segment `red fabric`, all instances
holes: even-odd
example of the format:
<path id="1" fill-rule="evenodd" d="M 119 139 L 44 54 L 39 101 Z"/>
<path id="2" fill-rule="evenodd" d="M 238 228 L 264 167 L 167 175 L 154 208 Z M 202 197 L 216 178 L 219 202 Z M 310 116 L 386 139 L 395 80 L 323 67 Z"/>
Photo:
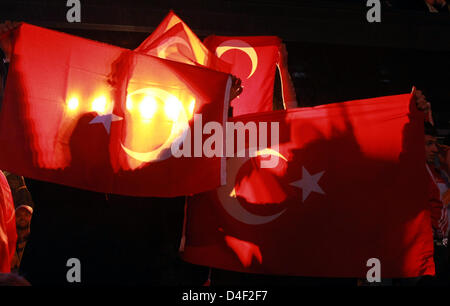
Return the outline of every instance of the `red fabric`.
<path id="1" fill-rule="evenodd" d="M 175 61 L 193 65 L 198 65 L 219 71 L 229 73 L 231 68 L 229 64 L 221 60 L 205 47 L 201 41 L 189 27 L 171 10 L 160 24 L 152 33 L 135 51 Z"/>
<path id="2" fill-rule="evenodd" d="M 277 66 L 279 70 L 280 76 L 281 86 L 282 86 L 281 90 L 284 107 L 284 109 L 289 109 L 298 107 L 298 103 L 297 101 L 295 89 L 290 76 L 287 66 L 282 65 L 278 64 Z M 280 53 L 280 59 L 282 55 Z"/>
<path id="3" fill-rule="evenodd" d="M 136 52 L 23 23 L 15 32 L 14 46 L 0 119 L 0 168 L 24 176 L 100 192 L 139 196 L 154 196 L 169 197 L 200 192 L 217 187 L 221 182 L 221 158 L 174 158 L 170 153 L 170 146 L 174 141 L 190 137 L 186 125 L 192 129 L 194 112 L 203 115 L 203 122 L 212 121 L 223 123 L 226 117 L 230 78 L 227 74 L 140 54 Z"/>
<path id="4" fill-rule="evenodd" d="M 15 210 L 11 192 L 7 180 L 2 171 L 0 171 L 0 273 L 10 273 L 11 264 L 16 248 L 17 236 L 15 218 Z"/>
<path id="5" fill-rule="evenodd" d="M 220 36 L 210 35 L 204 41 L 206 46 L 224 61 L 232 65 L 231 73 L 242 80 L 243 93 L 237 98 L 230 103 L 233 107 L 233 116 L 237 116 L 246 114 L 273 110 L 273 92 L 276 68 L 280 54 L 281 41 L 278 37 L 270 36 L 254 36 L 242 37 Z M 287 81 L 283 84 L 287 85 Z"/>
<path id="6" fill-rule="evenodd" d="M 264 169 L 259 166 L 262 157 L 246 158 L 228 158 L 227 163 L 227 184 L 215 191 L 204 193 L 188 198 L 183 259 L 195 264 L 242 272 L 322 277 L 350 277 L 365 278 L 368 271 L 367 262 L 370 258 L 378 258 L 381 263 L 381 278 L 410 277 L 434 273 L 432 232 L 428 207 L 424 148 L 423 143 L 423 117 L 410 102 L 410 95 L 398 95 L 315 107 L 257 114 L 238 117 L 232 121 L 255 122 L 279 122 L 280 128 L 279 152 L 287 161 L 280 158 L 277 167 Z"/>

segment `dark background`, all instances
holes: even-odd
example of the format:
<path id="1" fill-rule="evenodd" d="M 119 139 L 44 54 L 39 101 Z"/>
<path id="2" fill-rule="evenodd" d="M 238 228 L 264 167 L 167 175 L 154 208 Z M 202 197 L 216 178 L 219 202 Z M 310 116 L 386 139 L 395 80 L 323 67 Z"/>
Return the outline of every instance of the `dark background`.
<path id="1" fill-rule="evenodd" d="M 154 29 L 172 8 L 201 39 L 211 34 L 240 36 L 249 35 L 278 35 L 286 43 L 289 55 L 289 68 L 296 90 L 300 107 L 410 92 L 413 85 L 423 90 L 432 105 L 435 120 L 441 133 L 449 133 L 450 107 L 450 14 L 431 14 L 423 10 L 419 1 L 409 0 L 383 1 L 382 22 L 370 24 L 366 19 L 366 1 L 347 0 L 323 1 L 254 0 L 250 1 L 224 0 L 147 1 L 81 0 L 81 23 L 67 23 L 66 18 L 66 0 L 32 0 L 24 1 L 1 0 L 0 20 L 24 21 L 92 39 L 132 49 L 138 46 Z M 65 261 L 71 257 L 79 257 L 83 265 L 82 284 L 201 284 L 206 278 L 207 270 L 181 262 L 176 256 L 181 232 L 184 202 L 182 198 L 172 199 L 134 198 L 94 193 L 61 186 L 28 180 L 29 188 L 36 206 L 33 218 L 30 241 L 25 252 L 21 272 L 34 284 L 65 284 Z M 225 283 L 247 283 L 292 282 L 292 278 L 260 277 L 214 271 L 216 279 Z"/>

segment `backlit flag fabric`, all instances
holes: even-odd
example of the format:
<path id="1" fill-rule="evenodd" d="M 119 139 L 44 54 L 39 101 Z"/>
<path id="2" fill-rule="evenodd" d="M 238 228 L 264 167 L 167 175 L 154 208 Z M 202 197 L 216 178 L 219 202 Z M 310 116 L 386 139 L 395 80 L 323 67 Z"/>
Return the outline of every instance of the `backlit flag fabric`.
<path id="1" fill-rule="evenodd" d="M 16 230 L 15 213 L 15 209 L 11 192 L 8 182 L 2 171 L 0 171 L 0 273 L 10 273 L 11 264 L 16 248 L 17 235 Z"/>
<path id="2" fill-rule="evenodd" d="M 158 27 L 152 33 L 135 51 L 146 54 L 160 57 L 166 59 L 193 65 L 199 65 L 223 72 L 230 73 L 231 67 L 229 64 L 221 60 L 210 51 L 205 46 L 190 28 L 171 10 Z"/>
<path id="3" fill-rule="evenodd" d="M 226 118 L 231 80 L 227 74 L 140 54 L 136 52 L 30 25 L 24 23 L 14 32 L 14 46 L 0 120 L 0 168 L 23 176 L 101 192 L 140 196 L 155 196 L 168 197 L 195 193 L 215 188 L 221 184 L 222 174 L 221 158 L 189 157 L 174 158 L 170 147 L 192 138 L 193 114 L 201 114 L 203 121 L 215 121 L 222 125 Z"/>
<path id="4" fill-rule="evenodd" d="M 272 146 L 264 154 L 252 158 L 236 157 L 227 159 L 227 184 L 219 189 L 190 197 L 188 201 L 184 243 L 182 258 L 191 263 L 240 272 L 320 277 L 351 277 L 364 278 L 373 265 L 372 258 L 380 260 L 382 278 L 411 277 L 434 273 L 432 232 L 427 204 L 426 171 L 424 167 L 423 116 L 415 108 L 415 102 L 410 104 L 410 95 L 399 95 L 313 107 L 234 117 L 232 122 L 267 122 L 267 126 L 279 122 L 279 149 Z M 269 157 L 279 157 L 275 168 L 261 168 L 262 162 Z"/>
<path id="5" fill-rule="evenodd" d="M 204 41 L 205 45 L 220 58 L 231 65 L 231 73 L 241 79 L 243 90 L 238 99 L 234 99 L 231 103 L 233 107 L 233 116 L 237 116 L 247 114 L 266 111 L 271 111 L 273 108 L 273 96 L 275 75 L 280 56 L 281 41 L 278 37 L 272 36 L 252 36 L 242 37 L 220 36 L 210 35 Z M 289 83 L 282 79 L 282 83 L 285 88 L 283 95 L 284 98 L 290 99 L 292 95 L 288 95 L 287 87 Z M 280 68 L 285 69 L 282 65 Z"/>

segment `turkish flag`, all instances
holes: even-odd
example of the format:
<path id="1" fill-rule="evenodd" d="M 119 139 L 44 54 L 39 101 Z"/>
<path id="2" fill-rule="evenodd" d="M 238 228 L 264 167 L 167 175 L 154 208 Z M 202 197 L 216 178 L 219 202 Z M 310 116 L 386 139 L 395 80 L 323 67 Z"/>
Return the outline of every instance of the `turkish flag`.
<path id="1" fill-rule="evenodd" d="M 254 123 L 259 124 L 265 122 L 273 128 L 266 135 L 269 143 L 276 122 L 279 126 L 279 143 L 274 142 L 254 157 L 235 157 L 227 159 L 227 184 L 218 189 L 190 197 L 188 201 L 182 258 L 191 263 L 241 272 L 320 277 L 341 277 L 364 278 L 371 267 L 369 260 L 374 257 L 380 261 L 381 278 L 412 277 L 434 273 L 433 244 L 427 198 L 426 171 L 424 167 L 423 115 L 415 109 L 415 102 L 410 102 L 410 94 L 346 102 L 314 107 L 249 115 L 233 118 L 232 122 Z M 277 161 L 272 167 L 262 167 L 269 157 Z"/>
<path id="2" fill-rule="evenodd" d="M 247 114 L 273 110 L 273 97 L 275 74 L 280 59 L 281 41 L 278 37 L 272 36 L 252 36 L 242 37 L 220 36 L 210 35 L 204 41 L 205 45 L 221 59 L 228 63 L 232 66 L 230 73 L 241 79 L 243 90 L 238 99 L 234 99 L 231 103 L 233 107 L 233 116 L 237 116 Z M 286 98 L 287 93 L 284 89 L 282 98 Z M 285 80 L 282 84 L 286 87 L 289 83 Z M 285 69 L 282 65 L 279 69 Z"/>
<path id="3" fill-rule="evenodd" d="M 190 28 L 171 10 L 160 24 L 144 42 L 138 47 L 135 51 L 175 61 L 193 65 L 199 65 L 223 72 L 230 73 L 231 67 L 229 64 L 221 60 L 210 51 L 205 46 Z"/>
<path id="4" fill-rule="evenodd" d="M 209 190 L 221 184 L 224 171 L 220 157 L 210 158 L 173 157 L 171 147 L 194 137 L 191 132 L 196 114 L 201 114 L 204 122 L 214 121 L 223 124 L 226 118 L 231 80 L 229 75 L 211 70 L 148 56 L 129 50 L 26 24 L 22 24 L 14 33 L 14 44 L 0 120 L 0 168 L 23 176 L 100 192 L 137 196 L 151 196 L 170 197 Z"/>
<path id="5" fill-rule="evenodd" d="M 17 235 L 15 217 L 15 209 L 11 192 L 8 182 L 2 171 L 0 171 L 0 273 L 9 273 L 11 268 L 11 264 L 16 248 Z"/>

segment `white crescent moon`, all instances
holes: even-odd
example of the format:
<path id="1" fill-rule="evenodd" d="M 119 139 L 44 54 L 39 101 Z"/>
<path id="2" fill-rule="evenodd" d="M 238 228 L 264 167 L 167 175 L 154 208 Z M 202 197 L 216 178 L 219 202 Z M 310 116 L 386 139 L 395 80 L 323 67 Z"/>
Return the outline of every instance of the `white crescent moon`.
<path id="1" fill-rule="evenodd" d="M 227 213 L 240 222 L 251 225 L 259 225 L 269 223 L 276 219 L 284 213 L 286 209 L 284 209 L 280 212 L 269 216 L 263 216 L 252 214 L 241 206 L 238 200 L 231 195 L 235 192 L 234 191 L 236 177 L 238 172 L 242 166 L 251 157 L 243 158 L 235 158 L 237 157 L 227 160 L 227 184 L 217 189 L 217 193 L 220 203 Z M 271 155 L 276 155 L 287 161 L 287 159 L 277 151 L 270 149 L 265 149 L 255 152 L 257 156 L 270 154 Z"/>
<path id="2" fill-rule="evenodd" d="M 226 52 L 230 50 L 235 49 L 240 50 L 246 53 L 249 57 L 252 63 L 252 69 L 250 73 L 247 77 L 248 80 L 251 76 L 252 76 L 256 69 L 258 65 L 258 57 L 256 52 L 254 48 L 246 42 L 245 42 L 241 40 L 229 40 L 222 42 L 216 49 L 216 54 L 219 58 Z"/>
<path id="3" fill-rule="evenodd" d="M 133 95 L 146 93 L 146 95 L 160 99 L 165 101 L 171 99 L 180 103 L 180 115 L 178 119 L 172 126 L 171 133 L 164 143 L 159 148 L 149 152 L 137 152 L 128 148 L 121 143 L 122 149 L 131 157 L 141 162 L 160 161 L 165 160 L 171 156 L 171 145 L 175 142 L 181 144 L 187 135 L 189 127 L 187 116 L 178 98 L 166 91 L 159 88 L 143 88 L 130 93 L 127 98 Z"/>
<path id="4" fill-rule="evenodd" d="M 178 43 L 179 44 L 186 46 L 190 51 L 191 47 L 184 39 L 183 39 L 179 37 L 169 37 L 161 42 L 156 49 L 157 55 L 158 57 L 162 58 L 167 59 L 166 49 L 170 46 Z"/>

